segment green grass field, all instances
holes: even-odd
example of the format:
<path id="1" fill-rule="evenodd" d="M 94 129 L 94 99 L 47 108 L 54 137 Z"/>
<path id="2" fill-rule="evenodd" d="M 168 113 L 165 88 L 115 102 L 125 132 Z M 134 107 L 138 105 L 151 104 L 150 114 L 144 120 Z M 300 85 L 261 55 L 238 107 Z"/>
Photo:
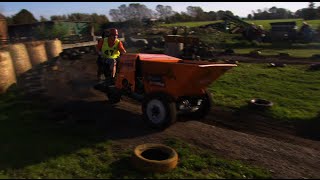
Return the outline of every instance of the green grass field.
<path id="1" fill-rule="evenodd" d="M 254 98 L 260 98 L 272 101 L 274 105 L 265 115 L 282 120 L 289 120 L 293 121 L 298 120 L 308 120 L 316 118 L 320 112 L 319 108 L 320 96 L 320 71 L 308 71 L 308 65 L 289 65 L 283 68 L 270 68 L 265 64 L 256 64 L 240 63 L 239 66 L 232 69 L 211 85 L 211 89 L 214 95 L 214 100 L 217 105 L 239 109 L 240 108 L 247 107 L 247 102 Z"/>

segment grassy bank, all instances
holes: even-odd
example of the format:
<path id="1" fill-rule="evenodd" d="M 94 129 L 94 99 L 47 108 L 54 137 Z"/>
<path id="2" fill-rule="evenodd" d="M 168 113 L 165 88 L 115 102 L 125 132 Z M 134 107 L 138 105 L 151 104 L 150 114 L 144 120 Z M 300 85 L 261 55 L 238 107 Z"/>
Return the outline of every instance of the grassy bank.
<path id="1" fill-rule="evenodd" d="M 223 76 L 211 85 L 211 89 L 214 94 L 215 103 L 218 105 L 234 108 L 241 108 L 247 106 L 247 101 L 254 98 L 259 98 L 268 100 L 273 102 L 274 106 L 268 111 L 264 113 L 269 116 L 284 120 L 308 120 L 316 117 L 319 112 L 320 92 L 320 71 L 308 71 L 308 65 L 289 65 L 283 68 L 270 68 L 265 64 L 254 64 L 243 63 L 229 71 Z"/>

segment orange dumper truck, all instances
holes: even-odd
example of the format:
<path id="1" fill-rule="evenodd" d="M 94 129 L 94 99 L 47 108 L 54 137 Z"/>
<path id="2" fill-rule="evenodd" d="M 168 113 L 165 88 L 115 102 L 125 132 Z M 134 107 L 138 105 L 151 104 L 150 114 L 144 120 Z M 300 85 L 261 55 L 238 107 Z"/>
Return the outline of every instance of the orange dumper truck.
<path id="1" fill-rule="evenodd" d="M 129 53 L 121 56 L 118 71 L 114 85 L 108 85 L 108 83 L 102 83 L 95 86 L 95 89 L 105 92 L 108 97 L 109 102 L 116 103 L 120 101 L 122 96 L 126 96 L 134 99 L 142 103 L 143 119 L 153 128 L 163 129 L 169 126 L 175 122 L 177 118 L 177 114 L 185 113 L 194 118 L 204 118 L 210 111 L 212 104 L 212 98 L 211 93 L 206 89 L 210 84 L 217 79 L 228 70 L 238 65 L 232 64 L 211 63 L 207 61 L 200 61 L 184 60 L 166 55 L 160 54 Z"/>

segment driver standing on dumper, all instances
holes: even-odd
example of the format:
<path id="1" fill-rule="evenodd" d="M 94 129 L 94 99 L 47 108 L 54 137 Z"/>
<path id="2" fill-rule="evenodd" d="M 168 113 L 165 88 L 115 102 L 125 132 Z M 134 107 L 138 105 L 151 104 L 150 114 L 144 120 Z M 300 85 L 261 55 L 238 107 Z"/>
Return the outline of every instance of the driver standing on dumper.
<path id="1" fill-rule="evenodd" d="M 103 62 L 99 64 L 101 64 L 103 71 L 106 80 L 110 79 L 112 84 L 114 84 L 115 74 L 116 76 L 117 64 L 118 64 L 120 55 L 125 54 L 126 52 L 122 42 L 117 38 L 118 36 L 118 30 L 114 28 L 113 28 L 109 30 L 109 33 L 107 37 L 103 38 L 98 42 L 97 46 L 97 50 L 99 57 L 99 59 Z M 98 76 L 98 80 L 101 81 L 101 76 Z"/>

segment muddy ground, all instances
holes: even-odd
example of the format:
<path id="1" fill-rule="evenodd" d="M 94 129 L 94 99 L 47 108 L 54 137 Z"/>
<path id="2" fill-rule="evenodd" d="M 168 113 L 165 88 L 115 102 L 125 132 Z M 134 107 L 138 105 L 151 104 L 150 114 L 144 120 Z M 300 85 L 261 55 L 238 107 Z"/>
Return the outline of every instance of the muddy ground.
<path id="1" fill-rule="evenodd" d="M 34 98 L 44 98 L 52 107 L 52 114 L 48 114 L 48 119 L 54 120 L 58 123 L 64 123 L 60 121 L 90 122 L 95 124 L 97 128 L 101 128 L 105 130 L 105 138 L 114 140 L 120 148 L 133 148 L 141 143 L 157 142 L 161 143 L 166 137 L 176 137 L 203 148 L 212 150 L 217 155 L 229 159 L 240 160 L 246 163 L 263 167 L 269 170 L 274 178 L 320 178 L 320 141 L 300 136 L 295 126 L 263 117 L 253 112 L 244 110 L 240 111 L 226 110 L 219 107 L 214 107 L 207 118 L 198 121 L 181 117 L 179 118 L 177 123 L 163 131 L 152 130 L 143 123 L 141 117 L 141 109 L 138 103 L 126 99 L 115 105 L 108 104 L 107 98 L 104 94 L 93 89 L 93 86 L 96 82 L 96 57 L 92 54 L 86 54 L 81 59 L 73 60 L 67 60 L 59 58 L 55 63 L 44 64 L 21 77 L 20 81 L 27 93 Z M 252 61 L 252 58 L 246 58 L 242 57 L 243 61 Z M 225 58 L 236 58 L 233 56 L 223 57 Z"/>

